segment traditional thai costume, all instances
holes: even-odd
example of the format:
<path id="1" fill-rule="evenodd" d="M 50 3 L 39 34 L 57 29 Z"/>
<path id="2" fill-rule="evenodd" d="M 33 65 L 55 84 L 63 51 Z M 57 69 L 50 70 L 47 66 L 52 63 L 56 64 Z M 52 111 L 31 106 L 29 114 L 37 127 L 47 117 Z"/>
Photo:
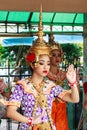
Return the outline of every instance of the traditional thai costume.
<path id="1" fill-rule="evenodd" d="M 67 109 L 67 105 L 66 102 L 57 97 L 56 96 L 52 104 L 52 115 L 51 113 L 52 117 L 52 118 L 56 126 L 56 130 L 69 130 L 68 123 Z M 55 77 L 54 80 L 53 79 L 51 75 L 50 74 L 49 72 L 48 77 L 50 79 L 54 81 L 54 82 L 58 82 L 56 83 L 62 86 L 63 85 L 63 81 L 59 80 L 57 81 Z M 69 92 L 68 89 L 67 91 Z"/>
<path id="2" fill-rule="evenodd" d="M 56 128 L 56 130 L 69 130 L 68 123 L 67 108 L 66 110 L 67 106 L 66 102 L 62 100 L 57 97 L 55 97 L 55 98 L 52 105 L 52 118 L 55 124 Z M 66 78 L 66 74 L 61 70 L 60 71 L 58 67 L 58 73 L 56 75 L 51 72 L 49 72 L 49 74 L 47 76 L 49 79 L 53 81 L 57 84 L 63 87 L 64 87 L 63 84 L 63 83 Z M 51 27 L 51 31 L 49 39 L 49 42 L 51 46 L 51 52 L 55 50 L 57 50 L 59 53 L 62 59 L 63 52 L 62 49 L 59 44 L 60 43 L 56 43 L 54 40 L 54 38 L 52 32 L 52 25 Z"/>
<path id="3" fill-rule="evenodd" d="M 31 127 L 30 125 L 31 130 L 35 128 L 35 129 L 38 128 L 41 130 L 56 130 L 55 125 L 55 124 L 52 120 L 51 116 L 52 102 L 55 96 L 61 98 L 69 91 L 63 90 L 60 86 L 56 86 L 52 81 L 48 80 L 44 80 L 43 82 L 42 89 L 42 94 L 41 92 L 37 98 L 37 96 L 39 89 L 38 91 L 36 87 L 29 78 L 25 79 L 23 79 L 18 82 L 17 83 L 17 84 L 13 93 L 10 98 L 8 105 L 14 105 L 18 107 L 18 108 L 21 107 L 22 113 L 25 116 L 29 118 L 30 117 L 37 116 L 41 115 L 43 107 L 45 108 L 46 113 L 42 119 L 42 123 Z M 29 130 L 29 125 L 25 123 L 20 123 L 19 130 Z M 59 115 L 58 115 L 59 117 L 61 116 Z"/>

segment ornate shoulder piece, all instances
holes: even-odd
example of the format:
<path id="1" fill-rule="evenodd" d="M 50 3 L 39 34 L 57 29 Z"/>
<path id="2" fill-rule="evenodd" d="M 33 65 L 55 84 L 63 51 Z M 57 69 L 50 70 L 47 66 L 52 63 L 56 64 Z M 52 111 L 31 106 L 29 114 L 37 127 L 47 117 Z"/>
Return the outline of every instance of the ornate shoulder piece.
<path id="1" fill-rule="evenodd" d="M 16 83 L 22 85 L 22 86 L 24 90 L 24 92 L 25 92 L 29 94 L 32 94 L 35 98 L 37 96 L 37 92 L 34 88 L 33 86 L 28 79 L 28 78 L 21 80 Z"/>

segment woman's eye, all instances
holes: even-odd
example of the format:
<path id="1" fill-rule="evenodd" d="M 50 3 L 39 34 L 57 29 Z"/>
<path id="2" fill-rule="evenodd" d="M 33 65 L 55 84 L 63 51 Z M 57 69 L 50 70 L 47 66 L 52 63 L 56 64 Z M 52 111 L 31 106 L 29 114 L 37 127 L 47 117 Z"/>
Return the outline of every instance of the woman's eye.
<path id="1" fill-rule="evenodd" d="M 57 55 L 53 54 L 51 55 L 54 57 Z"/>
<path id="2" fill-rule="evenodd" d="M 61 54 L 59 54 L 58 57 L 61 57 Z"/>
<path id="3" fill-rule="evenodd" d="M 61 57 L 61 54 L 56 55 L 54 54 L 51 56 L 56 57 Z"/>
<path id="4" fill-rule="evenodd" d="M 46 64 L 49 66 L 50 66 L 50 63 Z"/>
<path id="5" fill-rule="evenodd" d="M 42 65 L 44 64 L 40 62 L 39 64 Z"/>

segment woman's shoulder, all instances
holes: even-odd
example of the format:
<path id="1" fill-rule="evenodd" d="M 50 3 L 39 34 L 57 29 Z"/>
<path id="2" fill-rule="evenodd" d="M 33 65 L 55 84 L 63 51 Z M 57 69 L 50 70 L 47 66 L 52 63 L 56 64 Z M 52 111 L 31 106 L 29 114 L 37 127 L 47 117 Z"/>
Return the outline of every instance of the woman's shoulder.
<path id="1" fill-rule="evenodd" d="M 29 78 L 24 78 L 22 79 L 17 81 L 16 84 L 21 84 L 22 85 L 30 83 L 29 82 Z"/>
<path id="2" fill-rule="evenodd" d="M 24 78 L 26 79 L 22 79 L 17 82 L 17 85 L 21 85 L 21 86 L 25 93 L 32 94 L 36 97 L 37 95 L 37 93 L 33 85 L 30 81 L 29 78 Z"/>

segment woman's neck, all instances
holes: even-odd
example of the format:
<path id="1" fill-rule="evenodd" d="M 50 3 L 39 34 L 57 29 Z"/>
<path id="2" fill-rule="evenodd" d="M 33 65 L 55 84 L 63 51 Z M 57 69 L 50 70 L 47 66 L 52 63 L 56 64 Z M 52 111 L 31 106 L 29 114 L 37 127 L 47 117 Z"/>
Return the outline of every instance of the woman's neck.
<path id="1" fill-rule="evenodd" d="M 58 75 L 59 70 L 57 66 L 52 66 L 51 65 L 50 70 L 51 73 L 56 75 L 57 73 Z"/>
<path id="2" fill-rule="evenodd" d="M 40 76 L 35 73 L 33 73 L 32 77 L 31 75 L 31 80 L 37 85 L 38 85 L 43 81 L 43 77 Z"/>

